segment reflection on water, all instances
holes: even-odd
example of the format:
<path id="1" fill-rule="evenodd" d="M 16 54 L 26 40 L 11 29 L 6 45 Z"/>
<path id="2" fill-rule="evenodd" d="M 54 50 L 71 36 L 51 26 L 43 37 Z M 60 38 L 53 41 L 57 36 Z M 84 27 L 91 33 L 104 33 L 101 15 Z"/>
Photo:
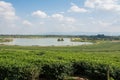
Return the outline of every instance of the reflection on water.
<path id="1" fill-rule="evenodd" d="M 64 41 L 58 41 L 58 38 L 38 38 L 40 39 L 36 38 L 38 39 L 32 38 L 34 39 L 24 38 L 14 38 L 12 42 L 6 42 L 1 44 L 14 45 L 27 46 L 73 46 L 78 45 L 89 44 L 93 44 L 89 42 L 71 42 L 70 38 L 64 38 Z"/>

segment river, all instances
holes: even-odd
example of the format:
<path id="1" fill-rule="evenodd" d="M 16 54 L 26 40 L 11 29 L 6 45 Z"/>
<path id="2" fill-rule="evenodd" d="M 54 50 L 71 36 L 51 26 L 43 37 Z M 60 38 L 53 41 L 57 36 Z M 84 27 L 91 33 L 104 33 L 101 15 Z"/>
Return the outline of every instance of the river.
<path id="1" fill-rule="evenodd" d="M 93 44 L 90 42 L 72 42 L 70 38 L 64 38 L 64 41 L 57 41 L 58 38 L 13 38 L 13 41 L 9 42 L 0 43 L 1 44 L 9 45 L 13 45 L 26 46 L 75 46 L 80 45 Z"/>

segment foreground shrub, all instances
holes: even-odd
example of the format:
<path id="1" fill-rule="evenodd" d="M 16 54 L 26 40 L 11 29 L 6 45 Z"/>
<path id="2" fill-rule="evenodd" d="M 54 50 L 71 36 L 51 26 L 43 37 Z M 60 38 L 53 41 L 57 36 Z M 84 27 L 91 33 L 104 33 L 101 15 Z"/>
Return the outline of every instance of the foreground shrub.
<path id="1" fill-rule="evenodd" d="M 56 62 L 52 63 L 44 64 L 42 67 L 42 71 L 41 69 L 42 75 L 41 73 L 40 78 L 46 78 L 48 80 L 63 80 L 65 76 L 69 75 L 70 74 L 72 70 L 71 69 L 71 65 L 69 63 L 59 62 Z"/>

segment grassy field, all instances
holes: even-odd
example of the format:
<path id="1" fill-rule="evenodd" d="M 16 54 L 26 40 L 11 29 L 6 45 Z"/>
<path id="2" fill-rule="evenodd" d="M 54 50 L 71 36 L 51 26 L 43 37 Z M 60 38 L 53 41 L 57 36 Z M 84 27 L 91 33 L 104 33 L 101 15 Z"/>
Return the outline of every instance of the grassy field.
<path id="1" fill-rule="evenodd" d="M 90 79 L 91 80 L 120 80 L 120 42 L 103 42 L 105 43 L 100 43 L 92 45 L 73 46 L 61 47 L 53 47 L 55 46 L 50 47 L 46 47 L 30 46 L 14 46 L 0 45 L 0 80 L 43 80 L 43 78 L 47 80 L 62 80 L 66 78 L 64 77 L 75 76 L 80 76 L 80 75 L 89 77 Z"/>

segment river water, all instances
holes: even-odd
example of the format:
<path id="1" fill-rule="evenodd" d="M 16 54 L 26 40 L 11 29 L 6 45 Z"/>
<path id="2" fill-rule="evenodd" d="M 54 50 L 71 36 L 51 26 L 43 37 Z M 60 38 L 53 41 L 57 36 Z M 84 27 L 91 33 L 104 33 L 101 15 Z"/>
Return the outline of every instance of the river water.
<path id="1" fill-rule="evenodd" d="M 5 42 L 0 44 L 10 45 L 14 45 L 25 46 L 74 46 L 79 45 L 92 44 L 91 42 L 71 42 L 70 38 L 64 38 L 64 41 L 57 41 L 58 38 L 14 38 L 12 42 Z"/>

